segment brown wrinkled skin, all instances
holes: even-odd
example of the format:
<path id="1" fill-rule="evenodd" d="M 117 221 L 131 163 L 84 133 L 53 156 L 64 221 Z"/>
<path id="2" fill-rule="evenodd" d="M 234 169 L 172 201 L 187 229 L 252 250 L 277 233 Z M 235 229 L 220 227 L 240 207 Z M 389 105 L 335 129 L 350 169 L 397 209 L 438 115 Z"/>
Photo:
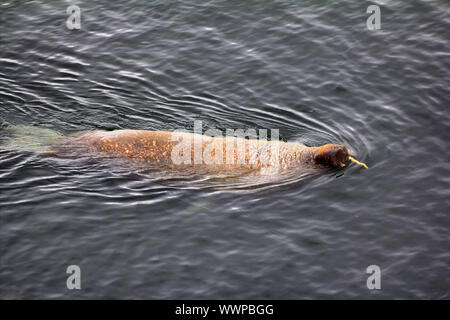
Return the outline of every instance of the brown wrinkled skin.
<path id="1" fill-rule="evenodd" d="M 191 150 L 190 165 L 206 167 L 219 171 L 231 171 L 239 168 L 248 171 L 258 170 L 278 163 L 278 167 L 282 170 L 292 167 L 320 168 L 335 167 L 347 160 L 348 148 L 338 145 L 326 145 L 318 147 L 307 147 L 299 143 L 279 142 L 279 158 L 272 158 L 271 147 L 278 142 L 263 141 L 233 137 L 206 137 L 202 140 L 203 136 L 190 133 L 178 133 L 179 137 L 191 138 Z M 57 155 L 75 156 L 79 155 L 100 154 L 110 157 L 129 158 L 139 161 L 153 163 L 157 165 L 172 168 L 181 168 L 187 164 L 178 165 L 172 162 L 172 150 L 182 140 L 172 139 L 173 132 L 161 131 L 133 130 L 117 130 L 115 131 L 89 131 L 66 137 L 53 146 L 53 152 Z M 238 157 L 239 149 L 235 146 L 245 144 L 245 161 Z M 194 144 L 194 139 L 201 139 L 201 151 L 195 155 Z M 230 143 L 234 143 L 234 152 L 227 155 L 227 147 Z M 208 153 L 215 163 L 206 163 L 205 158 Z M 215 153 L 222 149 L 222 156 Z M 194 158 L 203 153 L 202 159 Z M 178 152 L 181 157 L 182 152 Z M 222 148 L 219 147 L 222 142 Z"/>

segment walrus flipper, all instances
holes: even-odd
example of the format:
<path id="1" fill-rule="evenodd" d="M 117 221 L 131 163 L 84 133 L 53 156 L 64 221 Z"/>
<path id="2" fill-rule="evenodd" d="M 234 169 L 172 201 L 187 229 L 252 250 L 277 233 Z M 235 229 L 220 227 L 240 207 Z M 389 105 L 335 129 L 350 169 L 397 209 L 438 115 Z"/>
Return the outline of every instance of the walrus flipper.
<path id="1" fill-rule="evenodd" d="M 0 146 L 0 148 L 18 150 L 40 153 L 44 155 L 52 153 L 51 146 L 64 136 L 50 129 L 35 127 L 36 126 L 16 125 L 11 125 L 2 132 L 2 140 Z"/>

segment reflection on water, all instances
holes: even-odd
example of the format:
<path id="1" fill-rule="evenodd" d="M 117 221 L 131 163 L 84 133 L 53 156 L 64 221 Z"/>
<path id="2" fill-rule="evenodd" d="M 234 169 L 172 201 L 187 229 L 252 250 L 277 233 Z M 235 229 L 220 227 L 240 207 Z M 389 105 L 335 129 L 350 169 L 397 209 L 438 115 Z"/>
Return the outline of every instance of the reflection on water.
<path id="1" fill-rule="evenodd" d="M 381 5 L 381 30 L 369 31 L 366 27 L 366 4 L 354 1 L 270 1 L 256 2 L 212 1 L 77 1 L 82 11 L 80 30 L 67 30 L 67 1 L 1 1 L 0 116 L 3 143 L 5 129 L 11 125 L 36 126 L 66 135 L 88 130 L 142 129 L 170 131 L 181 128 L 192 131 L 194 120 L 203 120 L 203 129 L 278 128 L 283 140 L 314 146 L 330 143 L 345 145 L 371 168 L 367 170 L 356 165 L 311 176 L 291 173 L 275 182 L 255 180 L 251 175 L 237 182 L 185 172 L 181 175 L 147 168 L 132 168 L 87 158 L 49 158 L 17 148 L 0 148 L 0 298 L 321 298 L 449 298 L 448 253 L 449 164 L 448 63 L 448 4 L 444 1 L 393 1 Z M 67 265 L 80 265 L 83 275 L 82 290 L 76 292 L 65 289 Z M 367 289 L 365 269 L 375 263 L 382 271 L 382 289 L 375 293 Z"/>

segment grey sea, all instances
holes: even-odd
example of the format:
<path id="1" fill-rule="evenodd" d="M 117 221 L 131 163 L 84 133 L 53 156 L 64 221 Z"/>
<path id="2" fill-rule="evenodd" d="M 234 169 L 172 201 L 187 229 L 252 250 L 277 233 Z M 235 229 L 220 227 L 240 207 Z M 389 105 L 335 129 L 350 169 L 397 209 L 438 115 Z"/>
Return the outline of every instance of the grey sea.
<path id="1" fill-rule="evenodd" d="M 240 186 L 188 176 L 177 179 L 153 172 L 144 172 L 81 159 L 58 159 L 19 149 L 0 147 L 0 299 L 450 299 L 450 274 L 450 91 L 450 2 L 442 0 L 381 1 L 273 0 L 228 1 L 60 0 L 0 0 L 0 140 L 11 126 L 34 126 L 67 135 L 86 130 L 140 129 L 153 130 L 192 129 L 196 119 L 207 129 L 279 129 L 282 140 L 302 142 L 310 147 L 332 142 L 347 145 L 369 169 L 354 165 L 280 183 L 245 184 Z M 81 290 L 67 289 L 68 267 L 75 264 L 81 271 Z M 379 266 L 381 289 L 367 288 L 368 266 Z M 367 28 L 369 5 L 380 7 L 380 29 Z M 74 27 L 68 6 L 75 5 L 80 9 L 79 29 Z"/>

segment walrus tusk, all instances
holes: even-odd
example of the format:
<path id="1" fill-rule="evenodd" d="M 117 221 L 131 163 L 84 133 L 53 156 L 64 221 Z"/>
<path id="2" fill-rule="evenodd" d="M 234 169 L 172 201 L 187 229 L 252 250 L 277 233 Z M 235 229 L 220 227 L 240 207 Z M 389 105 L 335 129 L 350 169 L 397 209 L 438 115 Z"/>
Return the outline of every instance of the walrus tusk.
<path id="1" fill-rule="evenodd" d="M 359 165 L 365 167 L 363 168 L 368 169 L 368 166 L 366 164 L 359 161 L 355 159 L 351 156 L 348 157 L 348 158 L 350 161 L 355 163 Z"/>

